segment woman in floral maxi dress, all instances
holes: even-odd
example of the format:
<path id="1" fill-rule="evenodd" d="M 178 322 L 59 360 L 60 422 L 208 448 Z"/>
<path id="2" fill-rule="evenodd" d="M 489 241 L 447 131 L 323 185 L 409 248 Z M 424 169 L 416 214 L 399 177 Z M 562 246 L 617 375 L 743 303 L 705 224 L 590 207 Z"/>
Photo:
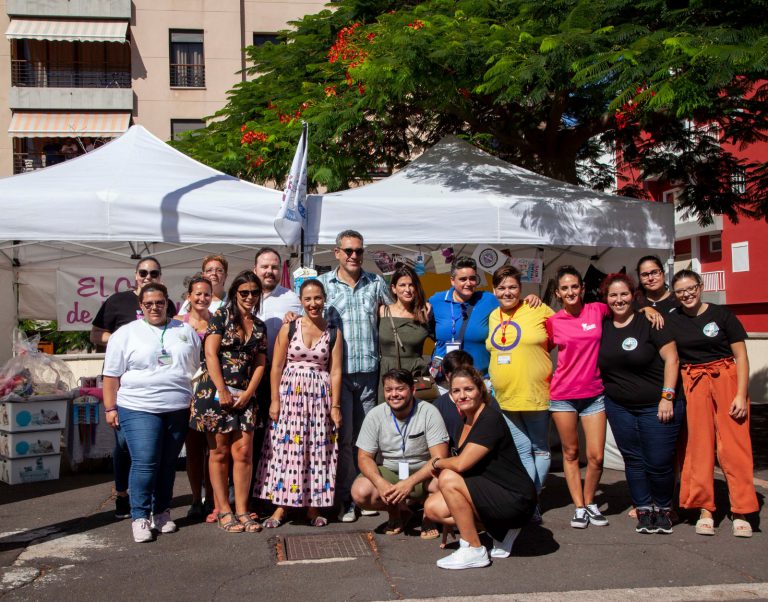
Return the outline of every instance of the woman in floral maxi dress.
<path id="1" fill-rule="evenodd" d="M 328 523 L 319 510 L 333 505 L 337 462 L 337 438 L 341 423 L 341 407 L 340 403 L 343 345 L 340 333 L 323 319 L 325 292 L 321 282 L 310 280 L 303 283 L 299 293 L 305 315 L 293 323 L 283 326 L 276 341 L 272 367 L 272 401 L 269 412 L 272 421 L 259 462 L 256 495 L 273 503 L 277 509 L 263 525 L 274 529 L 284 522 L 289 507 L 308 507 L 307 518 L 312 526 L 324 526 Z"/>

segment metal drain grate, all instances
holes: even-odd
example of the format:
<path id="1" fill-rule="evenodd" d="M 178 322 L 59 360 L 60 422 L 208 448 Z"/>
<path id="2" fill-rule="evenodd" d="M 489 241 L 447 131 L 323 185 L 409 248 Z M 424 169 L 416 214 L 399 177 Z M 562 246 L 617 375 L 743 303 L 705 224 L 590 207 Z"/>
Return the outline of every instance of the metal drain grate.
<path id="1" fill-rule="evenodd" d="M 348 532 L 332 534 L 284 536 L 277 541 L 277 552 L 278 561 L 311 560 L 373 556 L 373 534 L 369 532 Z"/>

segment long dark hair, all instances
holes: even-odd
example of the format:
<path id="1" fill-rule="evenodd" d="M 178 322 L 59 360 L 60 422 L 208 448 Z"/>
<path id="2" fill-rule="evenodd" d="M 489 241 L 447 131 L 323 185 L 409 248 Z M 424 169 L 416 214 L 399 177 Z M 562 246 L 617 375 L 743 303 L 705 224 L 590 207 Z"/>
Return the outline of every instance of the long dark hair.
<path id="1" fill-rule="evenodd" d="M 636 271 L 638 278 L 638 285 L 636 293 L 636 297 L 643 298 L 647 297 L 645 288 L 643 284 L 642 279 L 640 276 L 640 268 L 643 263 L 647 262 L 651 262 L 657 265 L 657 267 L 662 271 L 662 277 L 665 273 L 665 268 L 661 259 L 656 255 L 646 255 L 639 259 L 636 266 Z M 668 287 L 666 283 L 664 283 L 664 288 L 667 289 Z"/>
<path id="2" fill-rule="evenodd" d="M 390 282 L 390 290 L 394 289 L 399 279 L 406 277 L 410 277 L 414 287 L 414 298 L 413 313 L 416 321 L 422 323 L 426 323 L 427 319 L 426 296 L 419 278 L 414 269 L 407 265 L 403 264 L 398 266 L 393 273 Z"/>
<path id="3" fill-rule="evenodd" d="M 259 278 L 250 270 L 242 270 L 233 280 L 228 290 L 227 299 L 226 310 L 229 314 L 231 320 L 245 333 L 246 329 L 244 321 L 244 317 L 240 311 L 237 301 L 238 294 L 237 291 L 240 286 L 247 283 L 255 284 L 258 289 L 259 294 L 256 298 L 252 312 L 254 315 L 259 312 L 261 298 L 261 294 L 263 289 Z"/>
<path id="4" fill-rule="evenodd" d="M 485 385 L 483 377 L 474 367 L 468 366 L 461 366 L 451 373 L 451 387 L 453 381 L 458 378 L 466 378 L 470 379 L 479 391 L 481 395 L 483 403 L 488 404 L 490 403 L 490 394 Z"/>

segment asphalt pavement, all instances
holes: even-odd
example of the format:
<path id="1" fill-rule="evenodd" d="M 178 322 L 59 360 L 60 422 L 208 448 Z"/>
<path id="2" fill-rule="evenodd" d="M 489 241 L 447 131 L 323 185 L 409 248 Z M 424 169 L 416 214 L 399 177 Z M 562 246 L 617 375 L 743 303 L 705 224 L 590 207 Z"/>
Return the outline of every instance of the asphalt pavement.
<path id="1" fill-rule="evenodd" d="M 179 471 L 172 515 L 181 528 L 176 534 L 162 535 L 150 544 L 134 544 L 128 520 L 115 520 L 111 475 L 106 472 L 66 474 L 58 481 L 12 486 L 0 484 L 0 599 L 5 600 L 71 600 L 95 602 L 103 600 L 373 600 L 480 597 L 489 600 L 705 600 L 768 599 L 768 539 L 759 526 L 766 523 L 765 497 L 768 493 L 768 405 L 753 406 L 753 443 L 755 450 L 755 478 L 762 511 L 753 517 L 754 538 L 737 540 L 731 533 L 726 487 L 721 475 L 717 480 L 716 536 L 697 536 L 686 515 L 671 535 L 636 535 L 633 520 L 626 515 L 631 506 L 623 473 L 606 469 L 597 500 L 611 525 L 577 530 L 568 526 L 572 512 L 558 454 L 554 454 L 552 471 L 542 497 L 544 524 L 525 528 L 516 542 L 512 556 L 484 569 L 451 572 L 436 568 L 435 561 L 446 553 L 436 542 L 420 540 L 417 520 L 406 534 L 389 537 L 378 532 L 386 517 L 365 517 L 350 525 L 333 522 L 323 529 L 309 527 L 299 516 L 281 528 L 256 534 L 230 534 L 206 523 L 190 523 L 183 518 L 190 499 L 185 473 Z M 338 536 L 358 531 L 373 532 L 368 556 L 286 562 L 284 537 L 306 535 Z M 320 543 L 318 549 L 332 549 L 332 542 Z"/>

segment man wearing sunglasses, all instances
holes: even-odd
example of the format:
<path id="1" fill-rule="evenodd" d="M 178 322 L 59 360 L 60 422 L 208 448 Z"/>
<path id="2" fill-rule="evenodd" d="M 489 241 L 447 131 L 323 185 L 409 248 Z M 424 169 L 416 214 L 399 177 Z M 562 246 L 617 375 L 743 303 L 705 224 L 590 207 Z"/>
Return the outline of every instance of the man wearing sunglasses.
<path id="1" fill-rule="evenodd" d="M 337 478 L 336 500 L 341 503 L 340 521 L 353 523 L 357 518 L 355 506 L 351 499 L 351 488 L 357 472 L 353 450 L 353 445 L 359 433 L 366 414 L 376 405 L 378 393 L 379 352 L 378 347 L 378 310 L 380 305 L 392 303 L 383 277 L 363 270 L 364 248 L 363 236 L 355 230 L 344 230 L 337 236 L 335 254 L 338 264 L 337 268 L 319 277 L 327 292 L 326 317 L 331 324 L 341 328 L 344 336 L 344 369 L 342 383 L 342 427 Z"/>
<path id="2" fill-rule="evenodd" d="M 148 284 L 160 282 L 162 273 L 160 263 L 152 256 L 138 260 L 135 272 L 135 289 L 113 294 L 104 302 L 93 320 L 90 339 L 99 351 L 103 351 L 111 335 L 122 326 L 144 317 L 139 301 L 139 294 L 142 287 Z M 128 478 L 131 462 L 126 441 L 119 427 L 115 432 L 115 447 L 113 451 L 113 462 L 116 496 L 115 507 L 115 518 L 130 518 L 130 505 L 128 495 Z M 172 318 L 176 313 L 176 306 L 170 300 L 166 306 L 166 319 Z"/>

